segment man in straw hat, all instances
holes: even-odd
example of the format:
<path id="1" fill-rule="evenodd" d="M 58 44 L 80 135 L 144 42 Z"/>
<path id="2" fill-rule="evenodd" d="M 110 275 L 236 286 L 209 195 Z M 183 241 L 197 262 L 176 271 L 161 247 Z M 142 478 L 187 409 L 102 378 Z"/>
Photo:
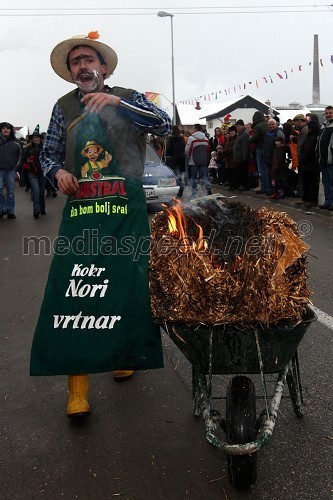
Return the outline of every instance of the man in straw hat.
<path id="1" fill-rule="evenodd" d="M 129 379 L 135 370 L 163 367 L 160 333 L 151 316 L 148 279 L 149 229 L 142 179 L 145 160 L 147 133 L 162 136 L 172 131 L 170 117 L 135 90 L 106 86 L 104 82 L 117 67 L 117 55 L 111 47 L 99 41 L 97 31 L 61 41 L 51 52 L 51 64 L 55 72 L 66 81 L 76 84 L 77 88 L 59 99 L 54 107 L 41 155 L 43 172 L 55 187 L 68 196 L 59 232 L 60 241 L 66 242 L 66 250 L 61 243 L 55 251 L 32 347 L 31 375 L 69 375 L 67 416 L 75 417 L 87 415 L 90 411 L 88 399 L 88 373 L 112 371 L 116 381 Z M 86 145 L 95 143 L 94 160 L 105 167 L 97 173 L 87 173 L 83 168 L 87 160 Z"/>

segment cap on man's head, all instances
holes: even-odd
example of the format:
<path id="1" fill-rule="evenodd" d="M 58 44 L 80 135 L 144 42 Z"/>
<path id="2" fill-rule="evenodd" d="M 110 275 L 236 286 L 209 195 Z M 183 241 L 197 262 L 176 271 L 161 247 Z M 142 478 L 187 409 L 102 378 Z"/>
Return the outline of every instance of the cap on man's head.
<path id="1" fill-rule="evenodd" d="M 243 120 L 241 119 L 240 119 L 236 121 L 235 125 L 240 125 L 244 126 L 245 125 Z"/>
<path id="2" fill-rule="evenodd" d="M 297 114 L 294 118 L 293 120 L 299 120 L 306 121 L 306 119 L 304 115 L 305 114 Z"/>
<path id="3" fill-rule="evenodd" d="M 112 48 L 105 44 L 98 41 L 99 35 L 97 31 L 93 32 L 89 32 L 88 35 L 79 35 L 63 41 L 57 44 L 52 51 L 50 56 L 51 66 L 58 76 L 71 83 L 74 83 L 67 65 L 67 59 L 71 50 L 77 46 L 88 46 L 92 48 L 101 55 L 105 62 L 106 70 L 105 78 L 108 78 L 112 74 L 118 63 L 118 58 L 116 53 Z"/>

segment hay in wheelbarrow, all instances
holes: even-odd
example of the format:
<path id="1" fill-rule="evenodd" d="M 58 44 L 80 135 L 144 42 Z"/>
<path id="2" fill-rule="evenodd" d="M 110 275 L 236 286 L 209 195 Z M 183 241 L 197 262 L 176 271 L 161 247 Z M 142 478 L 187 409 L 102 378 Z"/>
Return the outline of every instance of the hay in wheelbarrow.
<path id="1" fill-rule="evenodd" d="M 296 224 L 287 214 L 265 208 L 253 209 L 242 203 L 217 196 L 210 196 L 185 205 L 178 204 L 154 215 L 151 226 L 152 242 L 150 265 L 150 286 L 153 316 L 161 323 L 171 322 L 189 325 L 238 325 L 246 328 L 250 327 L 275 325 L 282 321 L 296 324 L 302 321 L 312 294 L 307 285 L 306 251 L 310 248 L 300 237 Z"/>

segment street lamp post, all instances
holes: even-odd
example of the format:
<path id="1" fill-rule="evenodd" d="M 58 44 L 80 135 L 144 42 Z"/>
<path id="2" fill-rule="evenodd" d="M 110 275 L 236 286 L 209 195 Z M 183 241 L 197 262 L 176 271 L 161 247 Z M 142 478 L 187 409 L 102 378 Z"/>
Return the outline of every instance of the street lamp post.
<path id="1" fill-rule="evenodd" d="M 173 117 L 172 121 L 173 125 L 176 125 L 176 113 L 175 92 L 175 88 L 174 67 L 174 53 L 173 32 L 173 14 L 163 11 L 159 11 L 157 15 L 159 16 L 157 17 L 170 17 L 171 23 L 171 44 L 172 66 L 172 97 L 173 113 Z"/>

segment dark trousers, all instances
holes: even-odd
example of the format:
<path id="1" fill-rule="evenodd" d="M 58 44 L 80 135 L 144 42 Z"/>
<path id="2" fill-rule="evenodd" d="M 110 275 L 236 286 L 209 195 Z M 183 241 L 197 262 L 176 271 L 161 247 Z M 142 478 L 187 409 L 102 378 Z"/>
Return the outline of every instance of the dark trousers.
<path id="1" fill-rule="evenodd" d="M 217 164 L 218 168 L 218 183 L 221 184 L 226 184 L 228 181 L 227 177 L 227 173 L 225 165 L 225 163 L 221 163 L 220 165 L 219 163 Z"/>
<path id="2" fill-rule="evenodd" d="M 318 198 L 320 178 L 320 174 L 316 172 L 309 172 L 302 170 L 302 181 L 303 195 L 302 199 L 306 202 L 318 203 Z"/>
<path id="3" fill-rule="evenodd" d="M 239 183 L 239 171 L 237 167 L 235 168 L 230 168 L 226 169 L 227 173 L 228 181 L 229 185 L 229 189 L 234 190 L 238 188 L 240 184 Z"/>
<path id="4" fill-rule="evenodd" d="M 239 163 L 237 163 L 239 175 L 239 185 L 246 189 L 248 189 L 249 185 L 249 181 L 248 176 L 249 178 L 248 171 L 248 162 L 247 160 Z"/>

